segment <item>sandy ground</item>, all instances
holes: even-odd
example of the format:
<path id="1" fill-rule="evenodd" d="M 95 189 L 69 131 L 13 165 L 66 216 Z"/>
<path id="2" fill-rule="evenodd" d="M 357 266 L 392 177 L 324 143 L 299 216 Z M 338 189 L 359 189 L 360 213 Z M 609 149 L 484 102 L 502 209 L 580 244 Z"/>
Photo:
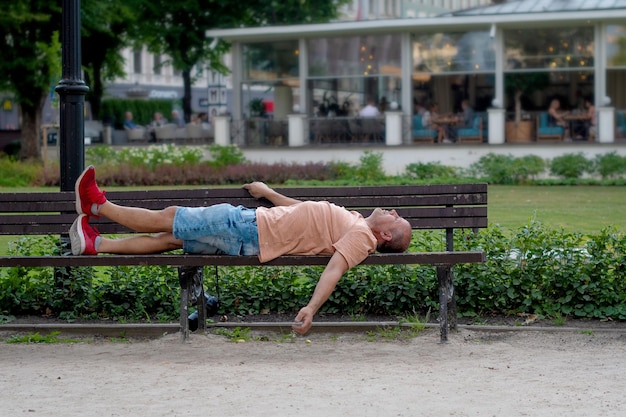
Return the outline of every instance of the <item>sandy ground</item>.
<path id="1" fill-rule="evenodd" d="M 168 335 L 158 339 L 117 342 L 98 340 L 75 344 L 0 344 L 0 416 L 64 416 L 151 416 L 256 416 L 373 416 L 377 417 L 398 416 L 626 416 L 626 332 L 478 332 L 465 329 L 452 335 L 447 345 L 438 344 L 438 331 L 429 329 L 414 339 L 370 342 L 361 334 L 313 334 L 291 340 L 253 341 L 234 343 L 222 336 L 194 334 L 188 343 L 181 344 L 177 335 Z"/>

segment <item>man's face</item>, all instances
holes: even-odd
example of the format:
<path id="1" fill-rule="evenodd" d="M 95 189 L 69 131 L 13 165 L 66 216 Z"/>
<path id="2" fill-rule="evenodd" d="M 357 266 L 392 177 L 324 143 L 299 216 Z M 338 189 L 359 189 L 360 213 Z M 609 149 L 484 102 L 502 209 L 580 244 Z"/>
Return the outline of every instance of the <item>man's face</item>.
<path id="1" fill-rule="evenodd" d="M 382 209 L 377 207 L 372 213 L 374 217 L 379 225 L 384 226 L 393 227 L 394 225 L 408 223 L 408 221 L 400 216 L 398 214 L 395 209 L 389 210 Z"/>

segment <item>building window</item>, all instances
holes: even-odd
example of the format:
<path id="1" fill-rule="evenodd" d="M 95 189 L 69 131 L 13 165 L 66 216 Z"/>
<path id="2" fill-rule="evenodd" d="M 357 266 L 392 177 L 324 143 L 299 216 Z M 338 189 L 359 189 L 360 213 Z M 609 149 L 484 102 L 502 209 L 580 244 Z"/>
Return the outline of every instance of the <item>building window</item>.
<path id="1" fill-rule="evenodd" d="M 339 116 L 353 116 L 368 99 L 373 99 L 384 108 L 388 102 L 400 102 L 401 80 L 401 43 L 398 35 L 382 35 L 380 36 L 360 36 L 312 39 L 308 44 L 309 78 L 307 88 L 313 104 L 309 111 L 311 115 L 325 116 L 332 114 Z"/>
<path id="2" fill-rule="evenodd" d="M 612 105 L 618 110 L 616 114 L 617 127 L 617 131 L 621 138 L 626 137 L 626 35 L 626 26 L 620 25 L 608 25 L 605 34 L 606 44 L 606 52 L 607 60 L 606 65 L 607 69 L 606 80 L 606 90 L 610 97 Z"/>
<path id="3" fill-rule="evenodd" d="M 413 66 L 412 70 L 413 92 L 413 101 L 425 106 L 437 104 L 441 113 L 456 113 L 461 111 L 461 104 L 464 99 L 470 99 L 470 104 L 476 111 L 483 112 L 489 107 L 494 95 L 495 52 L 493 39 L 489 37 L 488 30 L 480 31 L 444 33 L 418 34 L 414 36 L 412 52 Z"/>
<path id="4" fill-rule="evenodd" d="M 422 34 L 416 35 L 413 45 L 413 57 L 414 71 L 431 73 L 452 72 L 482 72 L 495 70 L 495 55 L 493 41 L 486 30 L 460 33 L 448 33 Z"/>
<path id="5" fill-rule="evenodd" d="M 546 69 L 553 70 L 594 69 L 594 32 L 592 27 L 579 27 L 577 28 L 562 28 L 558 29 L 544 28 L 509 30 L 505 31 L 505 70 L 536 69 Z"/>
<path id="6" fill-rule="evenodd" d="M 247 80 L 272 80 L 297 78 L 299 75 L 299 56 L 298 41 L 286 41 L 282 42 L 245 44 L 243 48 L 244 72 L 243 78 Z"/>
<path id="7" fill-rule="evenodd" d="M 141 74 L 142 72 L 142 51 L 140 50 L 134 50 L 133 53 L 133 69 L 135 74 Z"/>

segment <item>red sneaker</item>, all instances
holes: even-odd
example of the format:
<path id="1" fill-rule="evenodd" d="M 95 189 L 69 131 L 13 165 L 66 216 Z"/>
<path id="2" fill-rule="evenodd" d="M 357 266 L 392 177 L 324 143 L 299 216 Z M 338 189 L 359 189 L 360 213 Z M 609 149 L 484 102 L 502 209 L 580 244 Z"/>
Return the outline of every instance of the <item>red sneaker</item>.
<path id="1" fill-rule="evenodd" d="M 89 217 L 84 214 L 80 214 L 75 220 L 72 225 L 69 232 L 71 247 L 73 255 L 96 255 L 95 242 L 97 237 L 100 236 L 99 231 L 88 224 Z"/>
<path id="2" fill-rule="evenodd" d="M 75 183 L 76 205 L 76 210 L 78 214 L 85 214 L 96 218 L 100 216 L 93 213 L 92 210 L 93 204 L 100 205 L 104 204 L 106 201 L 105 192 L 101 191 L 98 187 L 95 180 L 95 168 L 90 165 L 84 170 Z"/>

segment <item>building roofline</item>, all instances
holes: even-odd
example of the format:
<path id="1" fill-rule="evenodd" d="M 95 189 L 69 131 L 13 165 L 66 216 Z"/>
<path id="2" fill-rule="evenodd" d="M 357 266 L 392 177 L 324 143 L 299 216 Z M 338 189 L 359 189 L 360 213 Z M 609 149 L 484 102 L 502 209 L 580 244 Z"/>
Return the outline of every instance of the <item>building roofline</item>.
<path id="1" fill-rule="evenodd" d="M 602 21 L 622 23 L 626 17 L 626 9 L 604 9 L 600 10 L 565 11 L 536 13 L 466 16 L 452 16 L 446 15 L 437 17 L 423 18 L 358 21 L 280 26 L 273 26 L 249 28 L 219 29 L 206 31 L 206 37 L 217 38 L 228 41 L 261 41 L 339 35 L 372 34 L 402 32 L 412 31 L 418 29 L 422 31 L 447 31 L 459 28 L 468 29 L 474 27 L 485 27 L 495 24 L 502 27 L 510 27 L 534 25 L 543 26 L 547 24 L 568 25 L 579 23 L 587 25 Z"/>

